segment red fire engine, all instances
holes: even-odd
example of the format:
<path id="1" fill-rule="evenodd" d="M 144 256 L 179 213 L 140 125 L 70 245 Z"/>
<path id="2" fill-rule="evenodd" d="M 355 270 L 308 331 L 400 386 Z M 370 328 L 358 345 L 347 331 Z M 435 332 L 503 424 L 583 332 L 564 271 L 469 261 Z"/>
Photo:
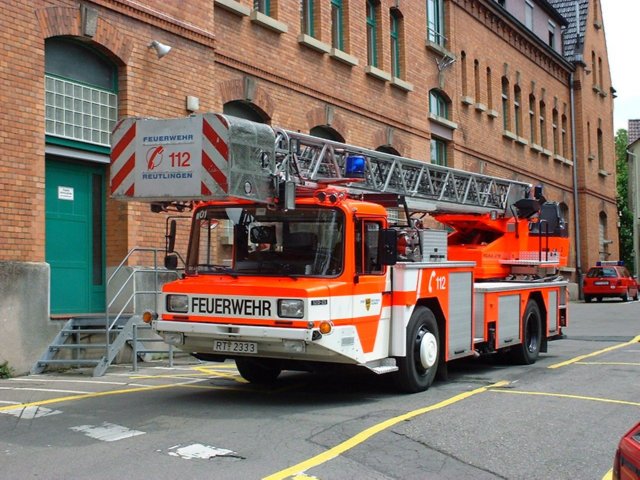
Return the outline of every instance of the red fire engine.
<path id="1" fill-rule="evenodd" d="M 537 187 L 533 196 L 529 184 L 449 168 L 301 134 L 220 114 L 203 114 L 180 119 L 124 119 L 113 133 L 111 191 L 117 199 L 150 202 L 154 211 L 192 208 L 192 221 L 183 278 L 164 285 L 157 312 L 148 316 L 155 330 L 168 343 L 207 361 L 235 360 L 240 374 L 250 382 L 273 382 L 283 370 L 317 370 L 329 364 L 358 365 L 380 374 L 392 374 L 405 392 L 425 391 L 453 359 L 504 351 L 515 363 L 532 364 L 567 323 L 567 283 L 556 271 L 567 262 L 568 232 L 556 203 L 546 202 Z M 167 236 L 167 267 L 176 268 L 179 259 L 174 250 L 176 226 L 171 221 Z"/>

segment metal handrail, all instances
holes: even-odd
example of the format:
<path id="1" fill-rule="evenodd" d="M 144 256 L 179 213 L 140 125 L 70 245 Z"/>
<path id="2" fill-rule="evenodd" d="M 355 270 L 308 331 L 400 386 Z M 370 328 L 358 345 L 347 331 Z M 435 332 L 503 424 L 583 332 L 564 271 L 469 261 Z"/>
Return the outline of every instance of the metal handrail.
<path id="1" fill-rule="evenodd" d="M 158 299 L 161 293 L 159 286 L 159 277 L 158 252 L 164 253 L 164 249 L 145 247 L 133 247 L 124 258 L 107 279 L 106 286 L 106 290 L 105 335 L 105 354 L 108 359 L 110 352 L 110 347 L 111 343 L 110 334 L 114 327 L 123 316 L 127 309 L 132 308 L 132 303 L 137 296 L 142 295 L 155 295 L 155 305 L 158 305 Z M 128 263 L 128 261 L 136 253 L 153 253 L 153 267 L 138 269 L 131 272 L 123 282 L 117 292 L 109 300 L 109 287 L 117 276 Z M 141 273 L 154 273 L 154 289 L 151 291 L 137 291 L 132 287 L 132 293 L 124 302 L 120 309 L 111 320 L 111 310 L 115 302 L 119 299 L 127 286 L 135 279 L 136 275 Z M 136 350 L 134 345 L 134 355 L 137 355 Z M 177 272 L 173 272 L 178 276 Z"/>

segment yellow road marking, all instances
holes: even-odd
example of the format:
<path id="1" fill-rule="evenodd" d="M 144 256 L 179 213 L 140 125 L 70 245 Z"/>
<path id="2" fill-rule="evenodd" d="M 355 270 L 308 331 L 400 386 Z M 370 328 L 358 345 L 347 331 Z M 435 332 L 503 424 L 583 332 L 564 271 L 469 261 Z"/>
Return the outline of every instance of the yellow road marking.
<path id="1" fill-rule="evenodd" d="M 640 366 L 640 363 L 624 362 L 576 362 L 576 364 L 583 365 L 599 365 L 618 366 Z"/>
<path id="2" fill-rule="evenodd" d="M 640 342 L 640 334 L 630 341 L 609 347 L 589 354 L 577 356 L 572 359 L 566 361 L 551 365 L 546 368 L 553 369 L 562 367 L 579 362 L 585 359 L 600 355 L 604 353 L 631 345 Z"/>
<path id="3" fill-rule="evenodd" d="M 509 382 L 501 381 L 486 387 L 482 387 L 474 390 L 457 395 L 433 405 L 421 408 L 387 420 L 366 429 L 347 440 L 333 447 L 328 450 L 302 462 L 263 478 L 263 480 L 282 480 L 292 476 L 297 476 L 302 474 L 307 470 L 329 461 L 369 439 L 369 438 L 382 431 L 397 424 L 417 416 L 439 409 L 443 408 L 493 388 L 506 386 Z"/>
<path id="4" fill-rule="evenodd" d="M 612 480 L 612 469 L 611 469 L 603 476 L 602 480 Z"/>
<path id="5" fill-rule="evenodd" d="M 640 407 L 640 402 L 635 402 L 603 398 L 577 395 L 554 393 L 543 392 L 523 391 L 503 389 L 494 389 L 493 392 L 538 396 L 544 396 L 573 399 L 617 404 L 635 406 Z"/>

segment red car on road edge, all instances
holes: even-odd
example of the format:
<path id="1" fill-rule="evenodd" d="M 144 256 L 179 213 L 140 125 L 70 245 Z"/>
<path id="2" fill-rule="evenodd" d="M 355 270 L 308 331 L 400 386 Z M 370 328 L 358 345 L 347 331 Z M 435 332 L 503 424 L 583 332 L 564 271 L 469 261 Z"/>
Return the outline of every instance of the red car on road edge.
<path id="1" fill-rule="evenodd" d="M 636 480 L 640 479 L 640 423 L 639 423 L 622 437 L 615 455 L 612 473 L 612 480 Z"/>
<path id="2" fill-rule="evenodd" d="M 606 297 L 620 297 L 625 302 L 632 298 L 638 301 L 638 284 L 635 278 L 631 276 L 629 272 L 622 261 L 604 261 L 597 262 L 596 266 L 590 268 L 584 280 L 583 287 L 583 291 L 585 302 L 589 303 L 595 297 L 599 302 Z"/>

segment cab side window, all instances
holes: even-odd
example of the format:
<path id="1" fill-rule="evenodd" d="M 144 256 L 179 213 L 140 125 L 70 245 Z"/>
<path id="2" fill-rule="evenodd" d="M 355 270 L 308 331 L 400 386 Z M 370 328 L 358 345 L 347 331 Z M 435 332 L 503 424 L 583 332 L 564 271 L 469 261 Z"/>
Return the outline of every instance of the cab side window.
<path id="1" fill-rule="evenodd" d="M 356 264 L 356 272 L 359 274 L 378 274 L 383 272 L 383 268 L 380 261 L 379 252 L 380 232 L 382 229 L 382 223 L 378 221 L 362 220 L 357 223 L 356 232 L 355 252 Z"/>

